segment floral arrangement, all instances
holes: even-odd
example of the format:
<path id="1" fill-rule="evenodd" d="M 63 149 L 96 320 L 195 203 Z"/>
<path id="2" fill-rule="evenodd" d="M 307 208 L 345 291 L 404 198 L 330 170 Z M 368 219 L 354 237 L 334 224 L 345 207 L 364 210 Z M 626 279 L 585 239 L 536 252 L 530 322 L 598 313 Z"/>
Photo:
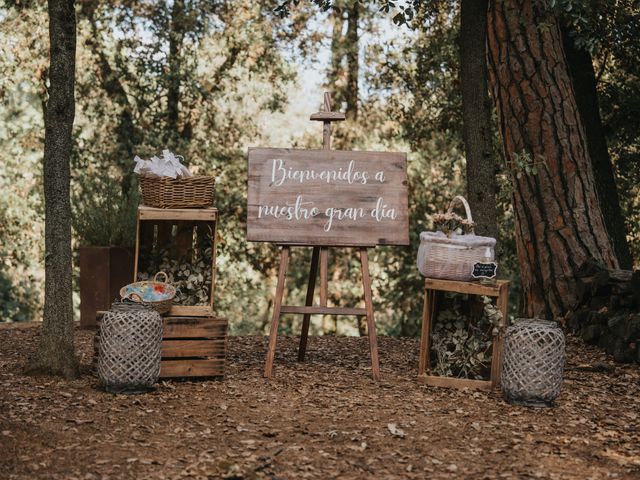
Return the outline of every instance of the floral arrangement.
<path id="1" fill-rule="evenodd" d="M 449 236 L 453 233 L 458 235 L 471 233 L 475 225 L 475 222 L 471 221 L 451 212 L 452 213 L 445 213 L 433 214 L 432 219 L 436 230 L 441 231 L 446 235 Z"/>

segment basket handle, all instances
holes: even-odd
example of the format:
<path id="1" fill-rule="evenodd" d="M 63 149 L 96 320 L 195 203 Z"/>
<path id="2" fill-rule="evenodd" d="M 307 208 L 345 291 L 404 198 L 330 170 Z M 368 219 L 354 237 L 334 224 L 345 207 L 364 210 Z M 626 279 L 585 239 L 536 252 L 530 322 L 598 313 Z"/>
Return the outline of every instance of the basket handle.
<path id="1" fill-rule="evenodd" d="M 459 203 L 463 205 L 467 219 L 471 222 L 473 222 L 473 220 L 471 212 L 470 207 L 466 199 L 460 195 L 456 195 L 451 201 L 447 210 L 447 213 L 452 213 L 456 203 Z M 475 230 L 472 226 L 471 233 L 475 234 Z"/>
<path id="2" fill-rule="evenodd" d="M 157 272 L 154 277 L 154 282 L 164 283 L 168 283 L 168 276 L 165 272 L 161 271 L 159 272 Z M 158 280 L 158 276 L 161 275 L 165 276 L 163 281 Z"/>

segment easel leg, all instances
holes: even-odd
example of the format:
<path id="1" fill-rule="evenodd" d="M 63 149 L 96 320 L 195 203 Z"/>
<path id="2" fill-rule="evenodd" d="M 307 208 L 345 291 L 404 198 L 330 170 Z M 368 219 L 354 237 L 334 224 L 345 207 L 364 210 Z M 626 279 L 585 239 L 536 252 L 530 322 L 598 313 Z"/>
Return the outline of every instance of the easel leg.
<path id="1" fill-rule="evenodd" d="M 320 306 L 325 307 L 327 306 L 328 290 L 328 247 L 320 247 Z"/>
<path id="2" fill-rule="evenodd" d="M 312 306 L 314 297 L 315 285 L 318 268 L 318 264 L 320 247 L 315 246 L 313 249 L 306 297 L 305 306 Z M 300 362 L 304 361 L 306 350 L 308 335 L 311 314 L 304 314 L 298 354 L 298 361 Z"/>
<path id="3" fill-rule="evenodd" d="M 283 246 L 281 252 L 281 256 L 278 275 L 278 279 L 274 303 L 274 307 L 270 332 L 269 342 L 264 374 L 265 378 L 271 378 L 275 354 L 278 328 L 284 290 L 286 274 L 288 264 L 290 247 L 288 246 Z"/>
<path id="4" fill-rule="evenodd" d="M 366 315 L 371 356 L 372 373 L 374 380 L 379 381 L 380 377 L 376 330 L 374 318 L 374 313 L 372 301 L 371 282 L 368 263 L 368 253 L 366 248 L 360 248 L 360 254 L 362 273 L 364 296 L 365 301 Z"/>

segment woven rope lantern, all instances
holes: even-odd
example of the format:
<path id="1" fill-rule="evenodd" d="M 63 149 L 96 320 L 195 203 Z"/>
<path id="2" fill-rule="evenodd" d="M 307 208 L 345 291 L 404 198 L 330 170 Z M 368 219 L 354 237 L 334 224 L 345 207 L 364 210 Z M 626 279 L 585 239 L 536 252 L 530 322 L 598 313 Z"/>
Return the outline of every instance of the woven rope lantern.
<path id="1" fill-rule="evenodd" d="M 113 393 L 132 393 L 151 390 L 159 377 L 160 370 L 162 331 L 163 325 L 161 316 L 156 310 L 144 304 L 136 303 L 119 302 L 113 304 L 111 310 L 105 313 L 100 325 L 100 334 L 98 368 L 98 374 L 106 390 Z"/>
<path id="2" fill-rule="evenodd" d="M 501 379 L 502 389 L 506 399 L 510 403 L 536 407 L 553 406 L 554 401 L 559 394 L 563 378 L 563 372 L 565 361 L 565 340 L 563 332 L 555 322 L 537 319 L 518 319 L 515 324 L 507 328 L 504 341 L 504 354 Z"/>

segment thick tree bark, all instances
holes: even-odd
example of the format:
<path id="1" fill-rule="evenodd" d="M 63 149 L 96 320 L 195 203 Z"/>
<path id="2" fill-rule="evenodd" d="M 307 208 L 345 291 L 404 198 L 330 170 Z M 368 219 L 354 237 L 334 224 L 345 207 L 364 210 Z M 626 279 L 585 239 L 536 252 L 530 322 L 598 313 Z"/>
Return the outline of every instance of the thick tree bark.
<path id="1" fill-rule="evenodd" d="M 72 305 L 71 224 L 70 189 L 70 158 L 72 146 L 72 132 L 75 110 L 74 86 L 75 82 L 76 21 L 73 0 L 48 0 L 50 46 L 49 95 L 45 116 L 44 181 L 45 207 L 45 294 L 44 317 L 41 342 L 28 370 L 33 373 L 41 373 L 75 377 L 78 373 L 78 365 L 74 349 L 74 332 Z"/>
<path id="2" fill-rule="evenodd" d="M 596 86 L 597 83 L 591 57 L 588 51 L 577 47 L 567 28 L 561 28 L 564 49 L 570 74 L 572 79 L 577 105 L 584 127 L 600 205 L 608 232 L 611 238 L 621 268 L 632 269 L 633 261 L 626 238 L 627 234 L 620 206 L 618 192 L 601 120 Z"/>
<path id="3" fill-rule="evenodd" d="M 567 67 L 558 23 L 541 2 L 532 0 L 490 0 L 488 19 L 488 56 L 490 77 L 505 154 L 513 174 L 514 193 L 513 198 L 516 221 L 516 241 L 521 272 L 526 314 L 555 318 L 563 315 L 576 304 L 576 272 L 585 261 L 593 259 L 610 268 L 616 268 L 618 264 L 598 202 L 585 134 Z M 515 157 L 527 154 L 536 162 L 544 160 L 544 165 L 536 176 L 519 170 Z"/>
<path id="4" fill-rule="evenodd" d="M 497 183 L 496 179 L 497 165 L 493 150 L 492 137 L 491 101 L 489 97 L 486 61 L 486 48 L 487 28 L 486 17 L 488 6 L 488 0 L 461 0 L 460 52 L 460 77 L 463 112 L 463 136 L 465 148 L 467 179 L 467 196 L 477 225 L 476 230 L 478 234 L 498 238 L 497 212 L 496 203 Z"/>
<path id="5" fill-rule="evenodd" d="M 356 120 L 358 116 L 358 98 L 359 94 L 358 87 L 359 65 L 359 42 L 358 25 L 359 21 L 360 5 L 358 1 L 354 1 L 349 7 L 347 11 L 348 18 L 347 23 L 346 43 L 347 77 L 347 82 L 345 90 L 346 110 L 346 117 L 352 120 Z"/>

